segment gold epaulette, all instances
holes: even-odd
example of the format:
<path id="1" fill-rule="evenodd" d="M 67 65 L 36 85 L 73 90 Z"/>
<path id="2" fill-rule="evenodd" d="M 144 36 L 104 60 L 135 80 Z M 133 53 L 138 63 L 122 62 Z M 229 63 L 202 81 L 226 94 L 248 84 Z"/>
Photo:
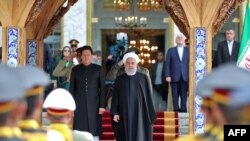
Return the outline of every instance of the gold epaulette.
<path id="1" fill-rule="evenodd" d="M 39 87 L 35 87 L 26 91 L 26 96 L 29 97 L 29 96 L 42 95 L 44 92 L 44 87 L 40 86 Z"/>
<path id="2" fill-rule="evenodd" d="M 49 128 L 57 131 L 64 137 L 65 141 L 73 141 L 73 138 L 72 131 L 67 124 L 61 123 L 52 123 L 54 124 L 50 124 Z"/>
<path id="3" fill-rule="evenodd" d="M 0 137 L 7 138 L 13 138 L 11 137 L 16 138 L 21 138 L 22 134 L 21 130 L 19 128 L 13 127 L 15 128 L 11 127 L 3 126 L 5 127 L 0 127 Z"/>

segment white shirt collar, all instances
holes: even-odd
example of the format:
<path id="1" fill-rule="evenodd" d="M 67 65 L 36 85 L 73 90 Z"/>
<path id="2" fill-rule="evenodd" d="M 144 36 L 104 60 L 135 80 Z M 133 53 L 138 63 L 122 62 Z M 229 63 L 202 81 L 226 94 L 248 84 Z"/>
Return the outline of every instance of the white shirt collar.
<path id="1" fill-rule="evenodd" d="M 182 60 L 184 47 L 183 46 L 179 47 L 177 46 L 178 53 L 180 60 Z"/>

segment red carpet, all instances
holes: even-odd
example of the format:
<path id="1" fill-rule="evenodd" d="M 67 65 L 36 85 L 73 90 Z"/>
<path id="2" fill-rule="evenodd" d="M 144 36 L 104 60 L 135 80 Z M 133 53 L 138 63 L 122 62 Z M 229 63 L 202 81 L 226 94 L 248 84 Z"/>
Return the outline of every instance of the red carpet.
<path id="1" fill-rule="evenodd" d="M 157 114 L 157 118 L 153 126 L 153 141 L 171 141 L 178 137 L 179 132 L 178 125 L 178 114 L 173 112 L 158 112 Z M 102 121 L 103 133 L 101 137 L 100 135 L 100 141 L 115 141 L 115 137 L 113 132 L 111 124 L 110 114 L 108 111 L 104 113 L 102 117 Z"/>

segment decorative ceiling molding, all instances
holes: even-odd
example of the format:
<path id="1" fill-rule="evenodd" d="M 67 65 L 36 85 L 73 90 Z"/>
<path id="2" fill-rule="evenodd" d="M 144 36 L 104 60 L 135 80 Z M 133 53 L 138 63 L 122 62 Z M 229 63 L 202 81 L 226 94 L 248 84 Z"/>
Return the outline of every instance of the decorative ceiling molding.
<path id="1" fill-rule="evenodd" d="M 68 4 L 69 6 L 73 6 L 78 0 L 68 0 Z"/>
<path id="2" fill-rule="evenodd" d="M 72 6 L 79 0 L 68 0 L 68 3 L 66 7 L 61 6 L 57 11 L 56 13 L 50 21 L 48 25 L 47 29 L 44 35 L 44 39 L 45 38 L 51 34 L 56 26 L 60 21 L 65 14 L 67 13 L 70 8 L 70 6 Z"/>
<path id="3" fill-rule="evenodd" d="M 65 7 L 60 7 L 56 13 L 50 21 L 46 30 L 45 35 L 44 33 L 44 38 L 45 38 L 50 35 L 53 31 L 57 24 L 58 23 L 59 23 L 62 17 L 66 14 L 69 9 L 69 6 Z"/>
<path id="4" fill-rule="evenodd" d="M 188 20 L 181 4 L 179 1 L 180 0 L 163 0 L 163 4 L 166 10 L 169 15 L 173 20 L 181 32 L 186 36 L 187 40 L 189 39 L 189 31 L 190 27 L 188 21 Z"/>
<path id="5" fill-rule="evenodd" d="M 229 17 L 238 7 L 244 0 L 224 0 L 220 7 L 218 12 L 215 18 L 213 19 L 215 19 L 212 24 L 212 32 L 213 36 L 220 30 Z"/>
<path id="6" fill-rule="evenodd" d="M 29 24 L 38 17 L 38 16 L 42 11 L 47 1 L 48 0 L 36 0 L 33 6 L 31 11 L 30 12 L 25 24 L 26 27 L 28 24 Z"/>
<path id="7" fill-rule="evenodd" d="M 180 2 L 180 0 L 161 0 L 163 1 L 162 3 L 164 6 L 167 12 L 173 20 L 181 32 L 188 38 L 189 38 L 189 32 L 190 26 L 185 12 Z M 214 19 L 212 25 L 212 32 L 213 36 L 220 30 L 229 17 L 238 7 L 244 0 L 224 0 L 220 6 L 218 11 L 213 19 Z"/>

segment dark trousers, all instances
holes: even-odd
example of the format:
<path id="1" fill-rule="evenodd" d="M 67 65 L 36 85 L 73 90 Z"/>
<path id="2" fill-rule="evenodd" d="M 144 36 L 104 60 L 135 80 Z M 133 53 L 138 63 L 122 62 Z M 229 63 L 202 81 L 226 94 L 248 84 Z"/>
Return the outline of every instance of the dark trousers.
<path id="1" fill-rule="evenodd" d="M 187 112 L 187 99 L 188 83 L 186 81 L 185 82 L 181 76 L 181 79 L 177 82 L 171 82 L 172 94 L 173 99 L 173 103 L 174 111 L 179 112 Z M 179 96 L 181 99 L 181 108 L 179 108 Z"/>
<path id="2" fill-rule="evenodd" d="M 160 94 L 163 100 L 167 103 L 168 101 L 168 84 L 164 85 L 165 84 L 156 84 L 158 85 L 154 84 L 153 86 L 154 88 L 157 92 L 158 93 Z"/>

